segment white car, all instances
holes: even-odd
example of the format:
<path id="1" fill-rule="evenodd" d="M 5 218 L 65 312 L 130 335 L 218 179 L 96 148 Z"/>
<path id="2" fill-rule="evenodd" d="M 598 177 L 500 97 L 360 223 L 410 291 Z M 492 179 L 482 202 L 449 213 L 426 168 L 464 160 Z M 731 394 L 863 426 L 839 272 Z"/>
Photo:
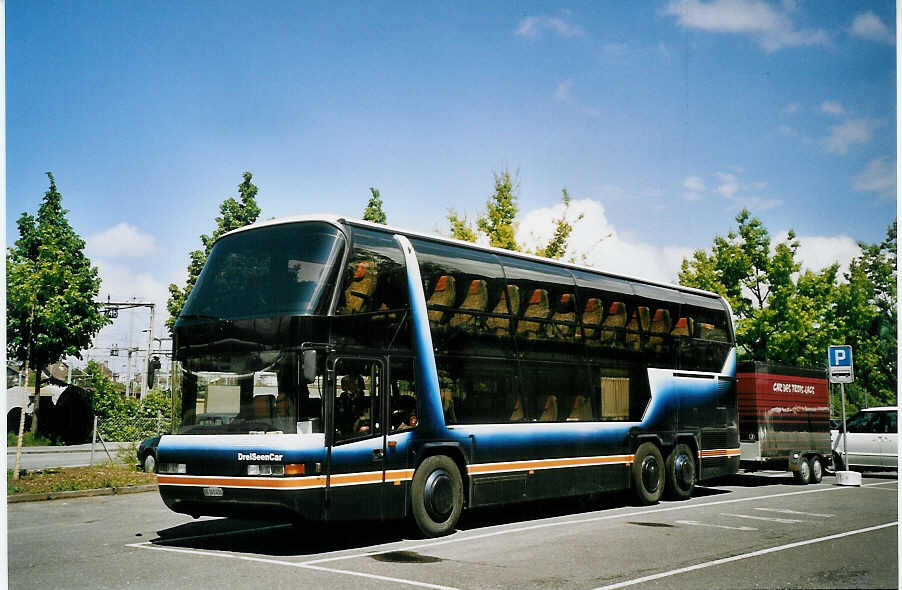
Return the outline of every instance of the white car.
<path id="1" fill-rule="evenodd" d="M 844 437 L 841 431 L 841 423 L 839 430 L 831 430 L 831 447 L 833 451 L 833 462 L 837 470 L 842 470 L 846 465 L 843 460 L 844 439 L 846 437 L 848 466 L 852 467 L 886 469 L 898 469 L 898 442 L 897 407 L 876 407 L 863 409 L 847 420 L 847 433 Z"/>

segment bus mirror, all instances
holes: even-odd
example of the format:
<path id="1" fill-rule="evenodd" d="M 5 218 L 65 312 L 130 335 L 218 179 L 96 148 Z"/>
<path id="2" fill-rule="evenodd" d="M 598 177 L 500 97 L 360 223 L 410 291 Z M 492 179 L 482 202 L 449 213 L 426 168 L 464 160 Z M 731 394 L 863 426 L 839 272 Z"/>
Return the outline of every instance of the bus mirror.
<path id="1" fill-rule="evenodd" d="M 315 382 L 317 369 L 317 355 L 315 350 L 304 350 L 302 353 L 302 364 L 303 376 L 306 383 L 310 384 Z"/>

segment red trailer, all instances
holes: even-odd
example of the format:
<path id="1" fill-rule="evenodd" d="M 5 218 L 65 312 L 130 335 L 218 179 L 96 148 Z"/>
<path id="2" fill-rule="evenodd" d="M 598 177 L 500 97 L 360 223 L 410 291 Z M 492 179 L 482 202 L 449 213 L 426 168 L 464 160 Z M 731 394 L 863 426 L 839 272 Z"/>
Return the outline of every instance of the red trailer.
<path id="1" fill-rule="evenodd" d="M 739 363 L 736 372 L 741 456 L 739 465 L 746 470 L 771 469 L 788 469 L 800 483 L 821 482 L 825 466 L 831 465 L 830 425 L 829 421 L 830 405 L 826 370 L 821 370 L 774 365 L 758 362 Z"/>

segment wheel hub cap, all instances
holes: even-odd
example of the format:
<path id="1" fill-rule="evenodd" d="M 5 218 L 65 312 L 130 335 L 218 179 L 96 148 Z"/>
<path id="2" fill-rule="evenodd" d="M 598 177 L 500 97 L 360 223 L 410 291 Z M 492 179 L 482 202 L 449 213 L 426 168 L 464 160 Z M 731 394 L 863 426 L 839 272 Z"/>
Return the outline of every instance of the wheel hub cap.
<path id="1" fill-rule="evenodd" d="M 678 482 L 684 490 L 688 488 L 693 484 L 693 473 L 691 459 L 684 454 L 679 454 L 674 461 L 674 465 Z"/>
<path id="2" fill-rule="evenodd" d="M 642 480 L 646 490 L 649 492 L 653 493 L 657 491 L 659 485 L 660 467 L 657 460 L 653 457 L 647 457 L 643 460 L 642 467 Z"/>
<path id="3" fill-rule="evenodd" d="M 435 521 L 440 522 L 446 520 L 453 510 L 453 498 L 452 479 L 446 471 L 442 470 L 437 470 L 430 474 L 425 483 L 424 498 L 425 507 L 428 513 Z"/>

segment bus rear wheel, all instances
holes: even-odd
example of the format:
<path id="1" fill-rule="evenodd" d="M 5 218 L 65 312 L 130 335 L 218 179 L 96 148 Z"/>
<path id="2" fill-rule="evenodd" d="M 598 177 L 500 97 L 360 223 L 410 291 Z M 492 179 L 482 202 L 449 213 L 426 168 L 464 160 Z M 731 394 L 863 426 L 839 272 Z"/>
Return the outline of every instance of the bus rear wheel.
<path id="1" fill-rule="evenodd" d="M 666 465 L 666 472 L 667 478 L 666 489 L 669 498 L 683 500 L 691 498 L 696 482 L 696 468 L 693 454 L 689 446 L 681 443 L 676 446 L 667 458 Z"/>
<path id="2" fill-rule="evenodd" d="M 658 448 L 653 443 L 645 442 L 636 449 L 632 466 L 632 481 L 635 492 L 640 502 L 647 505 L 657 503 L 662 496 L 665 484 L 665 468 L 662 456 Z"/>
<path id="3" fill-rule="evenodd" d="M 426 537 L 439 537 L 453 532 L 463 508 L 463 486 L 460 472 L 455 462 L 449 457 L 442 455 L 435 455 L 425 459 L 417 469 L 413 477 L 411 494 L 412 514 L 419 529 Z"/>

